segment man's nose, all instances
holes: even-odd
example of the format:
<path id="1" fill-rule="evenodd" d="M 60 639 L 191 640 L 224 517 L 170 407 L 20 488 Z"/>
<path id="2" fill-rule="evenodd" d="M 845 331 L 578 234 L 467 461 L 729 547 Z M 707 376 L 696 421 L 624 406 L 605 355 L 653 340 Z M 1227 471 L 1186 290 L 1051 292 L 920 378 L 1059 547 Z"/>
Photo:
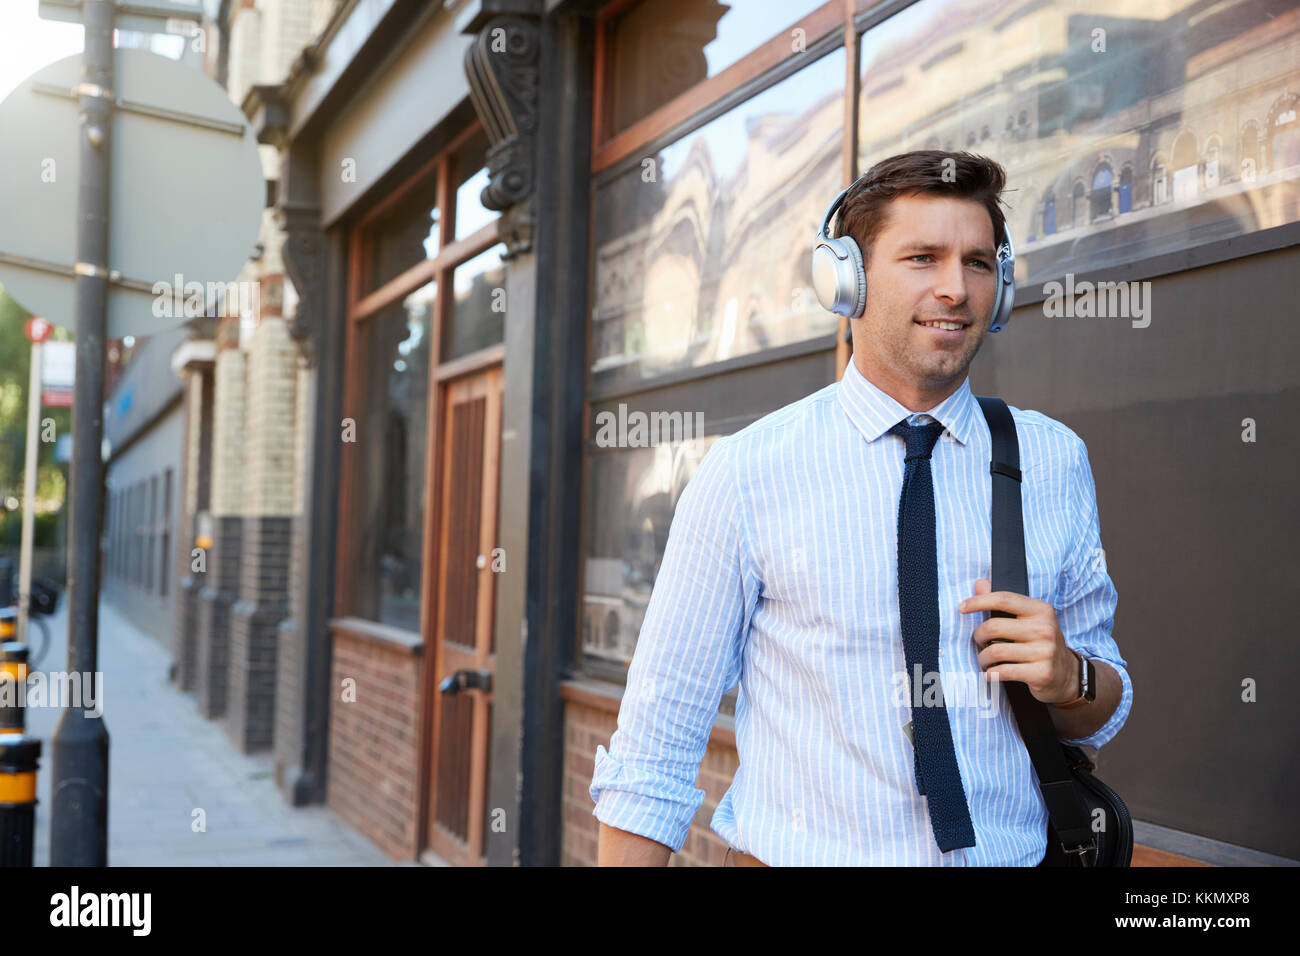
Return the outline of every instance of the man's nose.
<path id="1" fill-rule="evenodd" d="M 955 305 L 959 305 L 967 299 L 967 278 L 959 260 L 948 260 L 943 263 L 939 270 L 934 291 L 935 297 Z"/>

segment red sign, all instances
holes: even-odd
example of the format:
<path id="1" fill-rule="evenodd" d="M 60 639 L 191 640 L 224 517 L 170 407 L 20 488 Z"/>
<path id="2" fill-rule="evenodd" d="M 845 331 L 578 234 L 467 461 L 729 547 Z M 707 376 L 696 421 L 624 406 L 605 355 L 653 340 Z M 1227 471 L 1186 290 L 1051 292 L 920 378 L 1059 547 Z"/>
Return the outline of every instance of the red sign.
<path id="1" fill-rule="evenodd" d="M 74 401 L 74 392 L 69 390 L 59 389 L 43 389 L 42 394 L 41 405 L 49 407 L 73 407 Z"/>
<path id="2" fill-rule="evenodd" d="M 32 316 L 26 323 L 25 330 L 27 338 L 34 344 L 41 343 L 47 339 L 52 329 L 51 323 L 43 318 L 36 316 Z"/>

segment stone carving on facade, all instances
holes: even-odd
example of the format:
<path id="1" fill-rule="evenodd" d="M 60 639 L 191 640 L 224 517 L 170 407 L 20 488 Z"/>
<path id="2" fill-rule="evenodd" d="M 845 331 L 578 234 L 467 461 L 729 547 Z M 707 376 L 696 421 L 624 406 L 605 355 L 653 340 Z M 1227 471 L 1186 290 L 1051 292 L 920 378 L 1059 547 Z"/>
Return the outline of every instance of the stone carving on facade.
<path id="1" fill-rule="evenodd" d="M 464 66 L 470 89 L 472 102 L 489 138 L 487 157 L 489 180 L 480 197 L 484 207 L 502 212 L 501 237 L 506 246 L 505 261 L 531 249 L 533 218 L 531 209 L 535 172 L 534 153 L 537 125 L 540 34 L 536 18 L 502 14 L 486 20 L 477 31 L 477 37 L 466 50 Z"/>
<path id="2" fill-rule="evenodd" d="M 307 361 L 314 362 L 312 339 L 313 328 L 321 326 L 324 320 L 324 291 L 321 287 L 325 242 L 319 226 L 319 212 L 316 208 L 285 204 L 280 209 L 281 225 L 286 237 L 281 252 L 285 269 L 299 297 L 289 328 L 290 334 L 299 345 Z"/>

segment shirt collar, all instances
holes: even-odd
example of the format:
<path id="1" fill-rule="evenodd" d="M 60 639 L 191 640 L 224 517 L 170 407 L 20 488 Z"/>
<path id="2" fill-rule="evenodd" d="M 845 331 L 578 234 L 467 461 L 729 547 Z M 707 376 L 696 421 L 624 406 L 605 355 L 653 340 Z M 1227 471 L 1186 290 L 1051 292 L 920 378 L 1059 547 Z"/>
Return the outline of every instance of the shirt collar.
<path id="1" fill-rule="evenodd" d="M 927 415 L 938 421 L 962 445 L 968 444 L 972 436 L 976 403 L 970 391 L 968 376 L 958 389 L 936 406 L 923 413 L 914 413 L 869 381 L 858 369 L 851 356 L 850 361 L 838 385 L 838 399 L 847 416 L 868 441 L 874 441 L 899 422 L 917 415 Z"/>

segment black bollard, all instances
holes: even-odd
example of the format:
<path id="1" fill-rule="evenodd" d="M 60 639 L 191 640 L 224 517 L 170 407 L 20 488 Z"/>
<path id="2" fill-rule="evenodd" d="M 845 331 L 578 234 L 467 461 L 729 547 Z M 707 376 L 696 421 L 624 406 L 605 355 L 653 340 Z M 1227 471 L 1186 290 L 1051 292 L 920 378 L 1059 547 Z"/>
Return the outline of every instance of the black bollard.
<path id="1" fill-rule="evenodd" d="M 25 686 L 28 676 L 28 649 L 26 645 L 16 641 L 11 641 L 0 644 L 0 736 L 23 733 L 25 726 L 24 718 Z"/>
<path id="2" fill-rule="evenodd" d="M 11 734 L 0 736 L 0 867 L 31 867 L 33 863 L 36 797 L 36 773 L 41 752 L 41 740 L 27 736 Z"/>

